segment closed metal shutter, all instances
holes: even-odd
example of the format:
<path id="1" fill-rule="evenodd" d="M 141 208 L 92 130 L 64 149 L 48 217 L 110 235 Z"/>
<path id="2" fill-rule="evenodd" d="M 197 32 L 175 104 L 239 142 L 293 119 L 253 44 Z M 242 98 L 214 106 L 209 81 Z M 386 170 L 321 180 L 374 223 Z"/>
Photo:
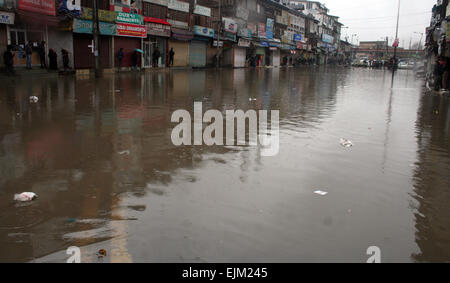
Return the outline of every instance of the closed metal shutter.
<path id="1" fill-rule="evenodd" d="M 94 67 L 94 56 L 92 46 L 93 36 L 88 34 L 83 34 L 73 33 L 74 57 L 74 63 L 75 69 L 89 69 Z M 102 68 L 111 68 L 111 62 L 110 43 L 111 37 L 105 37 L 101 36 L 100 39 L 100 48 L 101 62 Z M 59 55 L 58 60 L 62 60 Z"/>
<path id="2" fill-rule="evenodd" d="M 198 41 L 191 41 L 190 46 L 190 65 L 193 67 L 205 67 L 206 65 L 206 43 Z"/>

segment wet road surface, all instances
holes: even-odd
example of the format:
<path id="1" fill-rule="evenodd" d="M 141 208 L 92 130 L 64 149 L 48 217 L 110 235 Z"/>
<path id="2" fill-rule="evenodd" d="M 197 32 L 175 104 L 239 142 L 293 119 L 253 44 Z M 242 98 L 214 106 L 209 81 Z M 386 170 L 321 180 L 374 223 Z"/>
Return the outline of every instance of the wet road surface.
<path id="1" fill-rule="evenodd" d="M 329 68 L 300 69 L 176 71 L 156 73 L 111 75 L 97 81 L 85 78 L 68 78 L 1 79 L 0 100 L 0 262 L 64 262 L 68 257 L 65 252 L 70 245 L 82 247 L 82 262 L 97 262 L 95 252 L 103 248 L 109 253 L 104 262 L 366 262 L 368 246 L 380 246 L 383 262 L 450 261 L 450 115 L 448 97 L 424 93 L 422 81 L 415 79 L 411 71 L 399 71 L 391 88 L 391 73 L 380 70 Z M 204 109 L 280 110 L 280 153 L 275 157 L 261 157 L 258 147 L 241 147 L 173 146 L 170 139 L 172 128 L 177 125 L 170 122 L 172 112 L 179 109 L 192 110 L 194 101 L 202 101 Z M 14 203 L 14 194 L 25 191 L 36 192 L 40 198 L 30 203 Z M 355 146 L 346 149 L 339 144 L 342 137 L 351 140 Z M 28 102 L 31 95 L 39 97 L 39 103 Z M 314 194 L 317 189 L 329 193 L 325 196 Z"/>

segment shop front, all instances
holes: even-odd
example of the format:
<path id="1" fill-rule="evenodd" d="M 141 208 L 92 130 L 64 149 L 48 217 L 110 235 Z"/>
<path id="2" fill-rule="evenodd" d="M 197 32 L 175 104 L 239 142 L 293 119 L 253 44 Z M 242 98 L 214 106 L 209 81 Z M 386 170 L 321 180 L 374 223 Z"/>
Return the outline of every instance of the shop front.
<path id="1" fill-rule="evenodd" d="M 143 64 L 144 68 L 155 67 L 166 67 L 168 60 L 168 39 L 171 35 L 171 24 L 161 19 L 148 17 L 144 17 L 145 24 L 147 29 L 147 38 L 144 39 L 143 44 L 143 49 L 144 53 L 143 58 Z M 155 63 L 153 56 L 156 50 L 160 52 L 160 56 Z"/>
<path id="2" fill-rule="evenodd" d="M 190 50 L 189 54 L 190 60 L 190 66 L 195 67 L 205 67 L 207 64 L 207 48 L 212 39 L 214 38 L 215 34 L 214 30 L 210 28 L 199 26 L 194 26 L 194 35 L 195 35 L 193 39 L 190 43 Z"/>
<path id="3" fill-rule="evenodd" d="M 7 31 L 8 39 L 13 48 L 14 58 L 14 66 L 19 67 L 26 67 L 26 61 L 25 46 L 30 43 L 32 44 L 32 66 L 40 66 L 39 46 L 42 41 L 48 42 L 48 33 L 49 29 L 56 29 L 59 25 L 59 21 L 56 15 L 55 0 L 44 0 L 36 2 L 24 1 L 20 0 L 18 3 L 18 7 L 13 25 L 8 25 Z M 52 48 L 52 46 L 47 47 Z"/>
<path id="4" fill-rule="evenodd" d="M 185 67 L 189 66 L 190 62 L 190 50 L 189 52 L 190 46 L 190 41 L 195 37 L 191 31 L 177 28 L 172 28 L 172 36 L 169 41 L 169 50 L 173 48 L 175 53 L 173 65 L 175 67 Z"/>
<path id="5" fill-rule="evenodd" d="M 92 32 L 93 27 L 92 21 L 80 19 L 75 19 L 73 23 L 73 39 L 74 61 L 74 65 L 75 69 L 90 69 L 94 67 L 94 56 L 95 50 Z M 112 68 L 111 51 L 112 37 L 116 32 L 116 25 L 112 23 L 100 22 L 99 27 L 100 31 L 99 50 L 101 66 L 103 68 Z"/>
<path id="6" fill-rule="evenodd" d="M 248 49 L 250 48 L 251 42 L 250 40 L 242 38 L 240 38 L 237 45 L 234 47 L 233 66 L 235 68 L 242 68 L 247 67 L 247 63 Z"/>
<path id="7" fill-rule="evenodd" d="M 8 26 L 14 25 L 15 18 L 15 14 L 13 13 L 6 12 L 0 11 L 0 54 L 2 54 L 6 51 L 8 43 Z M 0 56 L 1 57 L 0 61 L 2 66 L 4 65 L 3 58 L 3 56 Z"/>

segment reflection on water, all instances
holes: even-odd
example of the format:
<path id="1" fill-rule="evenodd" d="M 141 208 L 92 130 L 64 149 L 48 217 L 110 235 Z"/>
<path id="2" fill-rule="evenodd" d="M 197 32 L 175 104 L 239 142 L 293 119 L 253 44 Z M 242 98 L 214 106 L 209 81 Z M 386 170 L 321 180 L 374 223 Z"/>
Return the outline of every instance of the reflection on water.
<path id="1" fill-rule="evenodd" d="M 236 261 L 241 262 L 366 261 L 366 248 L 373 245 L 381 247 L 383 261 L 450 261 L 448 216 L 450 151 L 448 98 L 423 94 L 421 83 L 408 72 L 399 72 L 391 89 L 391 74 L 376 70 L 326 69 L 302 69 L 185 71 L 107 76 L 98 81 L 72 78 L 20 80 L 2 79 L 3 87 L 0 93 L 0 261 L 65 261 L 65 248 L 73 245 L 82 247 L 82 261 L 96 261 L 94 254 L 100 248 L 107 249 L 110 262 L 183 262 Z M 276 157 L 261 158 L 259 147 L 174 147 L 170 141 L 171 130 L 170 115 L 177 109 L 193 110 L 193 101 L 202 101 L 204 109 L 280 110 L 280 154 Z M 31 190 L 40 196 L 38 200 L 24 205 L 12 202 L 13 194 Z M 356 145 L 350 149 L 341 148 L 339 138 L 348 138 Z M 319 189 L 329 192 L 326 197 L 319 197 L 312 192 Z M 29 104 L 29 95 L 39 96 L 39 104 Z"/>

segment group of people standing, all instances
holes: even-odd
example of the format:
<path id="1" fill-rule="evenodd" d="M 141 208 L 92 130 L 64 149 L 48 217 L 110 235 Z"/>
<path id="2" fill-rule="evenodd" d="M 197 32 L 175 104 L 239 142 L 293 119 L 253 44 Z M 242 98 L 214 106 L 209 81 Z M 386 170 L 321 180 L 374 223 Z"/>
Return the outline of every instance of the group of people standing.
<path id="1" fill-rule="evenodd" d="M 30 41 L 24 48 L 24 50 L 26 61 L 26 69 L 32 69 L 32 61 L 33 51 L 36 49 L 40 59 L 40 64 L 42 69 L 47 69 L 57 71 L 58 69 L 58 64 L 57 62 L 58 58 L 58 54 L 54 49 L 50 48 L 47 55 L 49 59 L 49 64 L 47 68 L 46 53 L 46 42 L 44 41 L 40 42 L 36 47 L 34 43 Z M 6 69 L 7 74 L 14 74 L 14 59 L 15 55 L 13 45 L 8 45 L 6 50 L 3 55 L 4 62 Z M 61 53 L 63 62 L 63 66 L 65 71 L 70 69 L 69 62 L 69 53 L 66 49 L 61 49 Z"/>
<path id="2" fill-rule="evenodd" d="M 135 49 L 131 54 L 131 64 L 133 69 L 139 69 L 139 58 L 140 58 L 138 49 Z M 156 47 L 153 52 L 152 55 L 152 67 L 157 68 L 159 65 L 159 60 L 162 56 L 160 51 L 158 47 Z M 125 59 L 125 52 L 123 48 L 120 48 L 117 54 L 118 66 L 120 68 L 122 68 L 123 62 L 124 57 Z M 170 51 L 169 50 L 168 67 L 173 66 L 174 59 L 175 53 L 172 47 Z"/>

